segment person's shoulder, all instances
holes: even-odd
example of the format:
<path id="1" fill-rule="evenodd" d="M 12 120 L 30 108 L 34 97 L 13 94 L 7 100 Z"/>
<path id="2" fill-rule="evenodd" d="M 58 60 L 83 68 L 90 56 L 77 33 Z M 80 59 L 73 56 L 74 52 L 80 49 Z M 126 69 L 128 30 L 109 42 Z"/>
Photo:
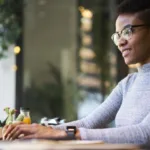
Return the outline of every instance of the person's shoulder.
<path id="1" fill-rule="evenodd" d="M 133 72 L 135 73 L 131 73 L 126 76 L 123 80 L 127 82 L 131 82 L 135 80 L 137 76 L 137 72 Z"/>
<path id="2" fill-rule="evenodd" d="M 135 80 L 137 76 L 137 72 L 133 72 L 135 73 L 131 73 L 129 74 L 124 78 L 119 82 L 121 83 L 130 83 L 135 81 L 133 80 Z"/>
<path id="3" fill-rule="evenodd" d="M 124 79 L 122 79 L 119 83 L 122 87 L 125 91 L 126 90 L 130 88 L 133 84 L 137 76 L 137 72 L 133 73 L 131 73 L 127 75 Z"/>

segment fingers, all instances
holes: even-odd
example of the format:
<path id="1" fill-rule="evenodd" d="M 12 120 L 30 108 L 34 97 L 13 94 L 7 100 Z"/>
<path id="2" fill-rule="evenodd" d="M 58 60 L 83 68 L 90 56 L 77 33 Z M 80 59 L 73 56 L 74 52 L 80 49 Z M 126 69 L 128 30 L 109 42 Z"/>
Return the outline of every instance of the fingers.
<path id="1" fill-rule="evenodd" d="M 6 129 L 7 131 L 8 125 L 7 125 L 3 127 L 2 130 L 2 138 L 4 141 L 4 136 Z"/>
<path id="2" fill-rule="evenodd" d="M 8 135 L 13 129 L 14 128 L 18 125 L 21 124 L 23 124 L 23 122 L 19 122 L 9 125 L 4 126 L 3 130 L 2 131 L 3 136 L 3 140 L 5 140 L 5 137 L 9 136 Z"/>
<path id="3" fill-rule="evenodd" d="M 39 128 L 40 127 L 44 127 L 37 124 L 30 124 L 32 125 L 26 124 L 21 124 L 15 123 L 17 124 L 13 124 L 5 127 L 4 129 L 3 140 L 8 140 L 21 139 L 36 138 L 36 136 L 35 136 Z"/>
<path id="4" fill-rule="evenodd" d="M 7 136 L 5 136 L 5 140 L 13 140 L 17 138 L 18 138 L 18 137 L 22 132 L 22 131 L 19 126 L 17 126 L 11 130 Z"/>
<path id="5" fill-rule="evenodd" d="M 37 129 L 39 125 L 37 124 L 32 124 L 30 125 L 22 126 L 21 130 L 20 128 L 21 132 L 21 133 L 25 134 L 23 136 L 19 136 L 18 139 L 24 140 L 28 139 L 37 138 L 36 134 L 37 136 Z"/>
<path id="6" fill-rule="evenodd" d="M 16 138 L 23 132 L 22 128 L 25 126 L 27 126 L 21 123 L 17 124 L 19 123 L 16 124 L 13 124 L 8 126 L 5 130 L 3 134 L 3 140 L 12 140 Z"/>
<path id="7" fill-rule="evenodd" d="M 7 131 L 9 127 L 9 125 L 7 125 L 3 127 L 2 132 L 2 137 L 4 141 L 5 139 L 5 135 L 9 134 L 8 133 Z"/>

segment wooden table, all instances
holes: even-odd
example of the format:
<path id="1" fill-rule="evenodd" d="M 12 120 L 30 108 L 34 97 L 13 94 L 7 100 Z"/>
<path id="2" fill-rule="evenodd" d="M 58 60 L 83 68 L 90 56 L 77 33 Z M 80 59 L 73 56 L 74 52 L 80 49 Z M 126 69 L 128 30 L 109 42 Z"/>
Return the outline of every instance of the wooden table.
<path id="1" fill-rule="evenodd" d="M 138 145 L 128 144 L 107 144 L 101 141 L 81 141 L 75 140 L 63 141 L 59 141 L 41 140 L 37 140 L 19 141 L 21 140 L 15 141 L 2 141 L 2 128 L 0 128 L 0 150 L 138 150 L 140 149 Z"/>
<path id="2" fill-rule="evenodd" d="M 135 145 L 129 144 L 108 144 L 104 143 L 101 141 L 66 141 L 58 141 L 40 140 L 31 140 L 27 141 L 19 141 L 7 142 L 1 141 L 0 144 L 0 150 L 139 150 L 139 147 Z"/>

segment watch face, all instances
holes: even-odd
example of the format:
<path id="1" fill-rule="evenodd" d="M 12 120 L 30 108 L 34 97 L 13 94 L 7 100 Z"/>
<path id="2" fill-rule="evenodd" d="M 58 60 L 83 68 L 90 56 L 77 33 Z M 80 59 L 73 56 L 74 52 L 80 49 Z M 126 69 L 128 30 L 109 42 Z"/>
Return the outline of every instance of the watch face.
<path id="1" fill-rule="evenodd" d="M 76 131 L 76 126 L 68 126 L 66 127 L 67 131 L 74 132 L 75 135 Z"/>

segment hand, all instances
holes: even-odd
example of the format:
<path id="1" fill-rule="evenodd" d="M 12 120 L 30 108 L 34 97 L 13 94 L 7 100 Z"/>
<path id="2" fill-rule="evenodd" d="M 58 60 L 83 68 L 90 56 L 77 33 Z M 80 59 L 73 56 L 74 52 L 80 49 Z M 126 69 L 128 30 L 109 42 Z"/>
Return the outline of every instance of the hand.
<path id="1" fill-rule="evenodd" d="M 22 122 L 16 122 L 16 123 L 9 125 L 5 125 L 2 129 L 2 139 L 5 140 L 10 140 L 12 139 L 7 139 L 8 136 L 9 138 L 10 131 L 14 129 L 13 128 L 17 127 L 16 126 L 20 124 L 25 124 Z"/>
<path id="2" fill-rule="evenodd" d="M 0 126 L 0 140 L 2 140 L 2 128 Z"/>
<path id="3" fill-rule="evenodd" d="M 4 137 L 5 140 L 23 139 L 40 138 L 62 138 L 67 136 L 65 131 L 61 130 L 57 130 L 52 128 L 53 127 L 48 127 L 37 124 L 30 124 L 32 125 L 24 124 L 13 124 L 8 126 L 7 126 L 5 130 Z M 21 136 L 22 135 L 24 136 Z"/>

